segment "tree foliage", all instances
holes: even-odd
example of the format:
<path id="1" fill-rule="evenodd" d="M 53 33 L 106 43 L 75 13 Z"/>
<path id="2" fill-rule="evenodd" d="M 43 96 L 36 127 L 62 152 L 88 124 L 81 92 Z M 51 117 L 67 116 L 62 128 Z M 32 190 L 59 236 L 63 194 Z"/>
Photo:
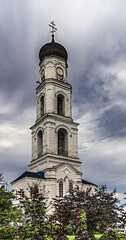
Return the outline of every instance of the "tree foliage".
<path id="1" fill-rule="evenodd" d="M 19 225 L 19 237 L 20 235 L 22 239 L 28 239 L 26 238 L 35 239 L 47 239 L 46 236 L 46 232 L 47 228 L 46 223 L 46 215 L 47 209 L 46 198 L 39 190 L 38 186 L 34 185 L 36 186 L 32 187 L 30 192 L 31 194 L 29 197 L 25 195 L 25 194 L 24 190 L 21 189 L 18 193 L 19 208 L 23 211 L 23 220 L 22 224 Z"/>
<path id="2" fill-rule="evenodd" d="M 94 236 L 93 232 L 99 227 L 99 229 L 103 231 L 103 232 L 110 227 L 114 227 L 114 226 L 120 218 L 119 215 L 121 215 L 123 209 L 118 198 L 116 196 L 116 190 L 112 191 L 111 193 L 107 192 L 107 187 L 104 185 L 100 186 L 102 187 L 97 187 L 95 193 L 92 193 L 91 189 L 90 189 L 85 192 L 86 191 L 81 191 L 77 188 L 75 189 L 71 189 L 69 195 L 67 195 L 61 200 L 56 204 L 56 199 L 54 203 L 55 210 L 55 214 L 58 218 L 59 223 L 64 223 L 64 227 L 66 228 L 65 226 L 66 224 L 70 226 L 74 229 L 74 232 L 76 232 L 78 227 L 77 215 L 78 211 L 82 209 L 85 210 L 87 219 L 87 229 L 93 240 Z"/>
<path id="3" fill-rule="evenodd" d="M 102 230 L 103 232 L 114 227 L 120 219 L 124 221 L 126 216 L 122 206 L 121 207 L 120 202 L 116 196 L 116 189 L 109 194 L 106 186 L 97 187 L 94 193 L 89 188 L 86 192 L 78 189 L 71 189 L 68 195 L 63 198 L 59 199 L 53 199 L 53 208 L 54 210 L 52 215 L 47 217 L 47 199 L 41 191 L 39 187 L 37 186 L 32 187 L 29 196 L 26 196 L 25 192 L 21 189 L 18 193 L 17 197 L 18 203 L 18 208 L 13 204 L 14 194 L 7 192 L 3 184 L 0 188 L 0 222 L 1 226 L 6 226 L 5 228 L 1 228 L 0 232 L 1 236 L 5 236 L 4 239 L 14 239 L 14 236 L 19 236 L 22 240 L 25 239 L 39 239 L 64 240 L 68 239 L 67 236 L 70 232 L 74 232 L 76 239 L 80 240 L 95 239 L 94 232 L 98 229 Z M 114 232 L 110 231 L 104 234 L 101 239 L 118 239 Z M 18 214 L 22 212 L 22 216 Z M 11 226 L 12 221 L 14 226 Z M 15 221 L 18 224 L 14 225 Z"/>
<path id="4" fill-rule="evenodd" d="M 4 185 L 5 184 L 4 177 L 3 178 L 2 173 L 0 173 L 0 185 Z"/>
<path id="5" fill-rule="evenodd" d="M 3 226 L 7 226 L 11 224 L 13 222 L 14 225 L 15 223 L 16 225 L 17 219 L 19 216 L 20 215 L 18 210 L 16 206 L 13 205 L 13 201 L 15 197 L 13 193 L 12 192 L 8 192 L 5 188 L 5 181 L 3 181 L 3 178 L 1 173 L 0 176 L 0 185 L 1 183 L 0 192 L 0 224 L 1 228 Z"/>
<path id="6" fill-rule="evenodd" d="M 77 224 L 78 222 L 77 226 L 78 226 L 76 231 L 76 235 L 75 239 L 80 240 L 87 240 L 89 239 L 89 235 L 87 229 L 87 221 L 86 212 L 82 209 L 81 208 L 78 212 L 77 217 Z"/>
<path id="7" fill-rule="evenodd" d="M 71 212 L 69 211 L 70 209 L 69 202 L 66 202 L 61 199 L 54 199 L 54 203 L 53 205 L 54 211 L 53 215 L 51 215 L 49 219 L 49 223 L 51 227 L 51 231 L 50 233 L 52 238 L 59 240 L 57 239 L 63 240 L 68 239 L 67 236 L 68 229 L 70 218 L 71 220 Z"/>

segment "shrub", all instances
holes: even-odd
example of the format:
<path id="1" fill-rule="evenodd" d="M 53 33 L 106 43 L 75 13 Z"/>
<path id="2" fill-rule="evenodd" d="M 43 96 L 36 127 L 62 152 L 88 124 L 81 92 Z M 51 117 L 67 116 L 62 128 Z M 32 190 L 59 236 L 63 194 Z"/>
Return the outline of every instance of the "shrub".
<path id="1" fill-rule="evenodd" d="M 10 227 L 1 227 L 0 230 L 0 239 L 8 239 L 6 240 L 10 239 L 8 240 L 14 239 L 14 237 L 18 235 L 17 230 L 18 229 L 12 226 L 8 226 Z"/>
<path id="2" fill-rule="evenodd" d="M 104 233 L 100 239 L 101 240 L 120 240 L 120 237 L 117 236 L 116 232 L 112 231 L 107 231 L 109 232 Z"/>

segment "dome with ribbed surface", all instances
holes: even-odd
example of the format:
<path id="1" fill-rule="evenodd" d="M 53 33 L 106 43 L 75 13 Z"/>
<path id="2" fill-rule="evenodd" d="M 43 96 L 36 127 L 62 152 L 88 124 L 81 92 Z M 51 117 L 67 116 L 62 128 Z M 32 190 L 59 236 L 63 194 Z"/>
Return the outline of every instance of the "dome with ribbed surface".
<path id="1" fill-rule="evenodd" d="M 67 60 L 67 56 L 68 57 L 66 49 L 60 44 L 55 42 L 53 37 L 51 42 L 44 45 L 42 47 L 39 52 L 39 58 L 41 62 L 42 60 L 45 56 L 55 55 L 63 58 L 66 60 Z"/>

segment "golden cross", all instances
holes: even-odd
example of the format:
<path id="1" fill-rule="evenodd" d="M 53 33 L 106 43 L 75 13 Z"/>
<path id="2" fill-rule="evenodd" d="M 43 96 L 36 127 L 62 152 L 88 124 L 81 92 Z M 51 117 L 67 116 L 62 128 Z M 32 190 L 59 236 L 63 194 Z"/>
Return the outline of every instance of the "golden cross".
<path id="1" fill-rule="evenodd" d="M 50 22 L 49 26 L 52 28 L 50 32 L 52 33 L 53 36 L 56 31 L 58 29 L 55 27 L 56 25 L 53 20 L 52 22 Z"/>

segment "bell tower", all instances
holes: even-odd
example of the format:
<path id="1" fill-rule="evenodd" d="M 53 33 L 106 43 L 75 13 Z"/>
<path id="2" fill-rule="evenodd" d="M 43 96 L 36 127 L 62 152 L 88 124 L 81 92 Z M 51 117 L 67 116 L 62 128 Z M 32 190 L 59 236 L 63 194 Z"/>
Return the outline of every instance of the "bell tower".
<path id="1" fill-rule="evenodd" d="M 77 186 L 81 189 L 85 190 L 89 188 L 95 189 L 96 185 L 82 179 L 81 164 L 78 158 L 78 123 L 74 122 L 72 118 L 72 111 L 71 102 L 72 88 L 67 79 L 67 67 L 68 69 L 67 60 L 68 56 L 65 48 L 54 40 L 54 32 L 57 30 L 53 21 L 50 24 L 52 36 L 52 41 L 41 47 L 39 53 L 40 79 L 37 83 L 39 84 L 36 90 L 36 119 L 35 124 L 31 127 L 32 133 L 32 158 L 29 167 L 29 171 L 25 172 L 11 183 L 14 190 L 24 189 L 27 195 L 29 195 L 28 187 L 36 184 L 48 194 L 49 201 L 56 197 L 60 198 L 67 194 L 70 188 Z"/>
<path id="2" fill-rule="evenodd" d="M 80 172 L 80 163 L 78 157 L 78 123 L 74 122 L 72 118 L 71 96 L 72 92 L 72 88 L 67 79 L 67 67 L 68 69 L 67 60 L 68 56 L 65 48 L 60 44 L 55 42 L 54 38 L 54 34 L 56 30 L 53 20 L 50 25 L 51 29 L 52 37 L 52 41 L 44 45 L 40 50 L 39 54 L 40 78 L 39 85 L 36 89 L 36 119 L 35 124 L 31 127 L 32 133 L 32 159 L 30 165 L 30 170 L 35 172 L 42 171 L 47 168 L 52 168 L 50 167 L 56 166 L 62 163 L 67 163 L 75 167 Z"/>

